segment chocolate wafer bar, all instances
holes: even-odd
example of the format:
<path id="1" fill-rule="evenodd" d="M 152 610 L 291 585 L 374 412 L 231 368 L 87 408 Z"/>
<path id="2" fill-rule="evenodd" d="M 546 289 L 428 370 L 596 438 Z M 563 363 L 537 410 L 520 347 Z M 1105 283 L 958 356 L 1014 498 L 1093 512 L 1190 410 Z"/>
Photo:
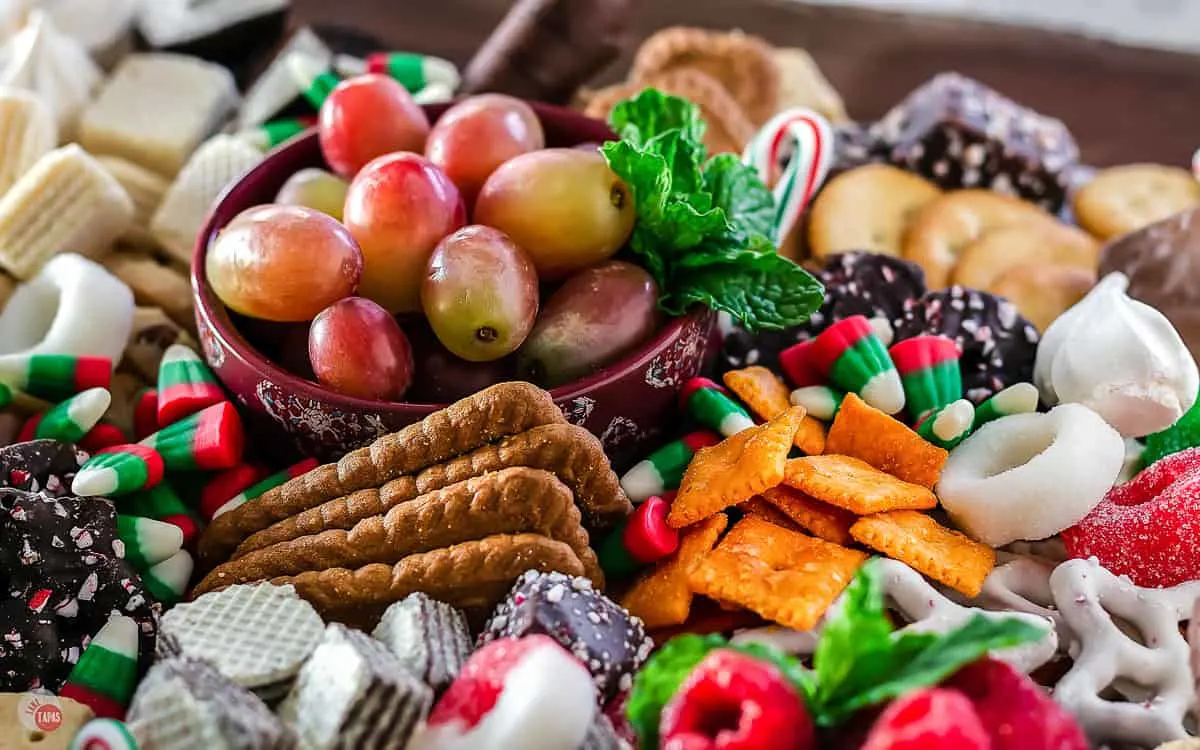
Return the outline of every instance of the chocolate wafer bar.
<path id="1" fill-rule="evenodd" d="M 546 424 L 565 423 L 565 418 L 546 391 L 524 382 L 509 382 L 492 386 L 457 402 L 397 432 L 381 437 L 370 445 L 351 452 L 336 463 L 324 465 L 267 492 L 258 498 L 216 518 L 200 539 L 199 556 L 201 567 L 208 569 L 229 556 L 246 537 L 294 514 L 356 491 L 379 486 L 402 475 L 412 473 L 476 449 L 494 440 Z"/>
<path id="2" fill-rule="evenodd" d="M 417 475 L 401 477 L 386 484 L 378 490 L 366 490 L 333 500 L 278 522 L 252 535 L 237 548 L 234 558 L 277 543 L 335 528 L 348 529 L 361 519 L 386 512 L 396 505 L 418 496 L 485 473 L 513 466 L 522 466 L 552 472 L 569 487 L 583 515 L 584 525 L 595 533 L 614 527 L 632 511 L 632 506 L 609 465 L 599 440 L 584 428 L 568 424 L 546 424 L 482 447 L 468 454 L 428 468 Z"/>
<path id="3" fill-rule="evenodd" d="M 528 570 L 557 571 L 576 576 L 583 576 L 584 566 L 570 546 L 537 534 L 496 535 L 434 551 L 409 556 L 394 565 L 376 563 L 356 569 L 334 568 L 272 579 L 276 585 L 290 585 L 327 620 L 339 621 L 358 627 L 373 628 L 389 605 L 415 592 L 422 592 L 434 598 L 468 610 L 489 609 L 503 598 L 517 578 Z"/>
<path id="4" fill-rule="evenodd" d="M 570 545 L 587 569 L 590 577 L 602 577 L 570 490 L 551 473 L 522 467 L 511 467 L 460 482 L 397 505 L 384 514 L 365 518 L 348 530 L 334 529 L 263 548 L 218 566 L 194 589 L 197 595 L 226 586 L 332 568 L 353 568 L 372 563 L 394 564 L 410 554 L 427 552 L 496 534 L 538 533 Z"/>
<path id="5" fill-rule="evenodd" d="M 473 649 L 466 619 L 461 610 L 443 602 L 437 601 L 422 593 L 415 593 L 388 607 L 373 633 L 374 637 L 388 647 L 407 669 L 439 693 L 448 687 L 460 671 Z"/>

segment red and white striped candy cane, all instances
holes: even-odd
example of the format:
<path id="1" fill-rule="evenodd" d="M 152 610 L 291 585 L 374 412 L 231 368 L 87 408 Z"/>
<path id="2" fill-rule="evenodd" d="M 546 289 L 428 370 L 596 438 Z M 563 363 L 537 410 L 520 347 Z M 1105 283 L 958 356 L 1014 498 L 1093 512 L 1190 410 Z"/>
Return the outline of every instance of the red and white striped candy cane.
<path id="1" fill-rule="evenodd" d="M 793 108 L 782 111 L 765 124 L 751 141 L 743 155 L 743 162 L 755 168 L 768 186 L 772 186 L 776 204 L 775 223 L 778 237 L 781 241 L 790 234 L 799 223 L 805 209 L 825 179 L 833 163 L 834 151 L 834 138 L 831 125 L 822 115 L 809 109 Z M 784 164 L 781 157 L 789 146 L 792 152 Z"/>

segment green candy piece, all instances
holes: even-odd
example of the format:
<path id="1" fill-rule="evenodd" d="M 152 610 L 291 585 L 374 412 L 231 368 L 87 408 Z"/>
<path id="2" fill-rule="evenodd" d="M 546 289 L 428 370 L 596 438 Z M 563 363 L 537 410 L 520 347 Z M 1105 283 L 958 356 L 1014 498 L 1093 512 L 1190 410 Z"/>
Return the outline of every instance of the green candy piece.
<path id="1" fill-rule="evenodd" d="M 1141 459 L 1140 468 L 1145 468 L 1165 457 L 1200 445 L 1200 398 L 1174 425 L 1165 430 L 1150 435 L 1144 438 L 1145 448 Z"/>

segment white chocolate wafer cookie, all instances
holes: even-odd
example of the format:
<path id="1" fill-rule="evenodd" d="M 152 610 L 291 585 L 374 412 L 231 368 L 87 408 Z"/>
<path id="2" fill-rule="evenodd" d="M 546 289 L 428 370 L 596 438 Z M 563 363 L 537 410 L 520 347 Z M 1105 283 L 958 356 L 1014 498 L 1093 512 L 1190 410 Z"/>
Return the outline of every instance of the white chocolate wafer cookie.
<path id="1" fill-rule="evenodd" d="M 157 241 L 177 260 L 184 264 L 190 264 L 197 237 L 214 202 L 229 185 L 262 159 L 262 153 L 244 141 L 233 136 L 221 134 L 209 139 L 194 153 L 167 192 L 151 221 L 150 229 Z"/>
<path id="2" fill-rule="evenodd" d="M 1138 588 L 1126 578 L 1113 575 L 1094 560 L 1073 560 L 1060 564 L 1049 580 L 1057 607 L 1074 639 L 1068 649 L 1075 663 L 1056 685 L 1053 697 L 1073 714 L 1095 744 L 1147 746 L 1189 737 L 1184 725 L 1187 715 L 1194 710 L 1196 697 L 1189 665 L 1189 646 L 1179 631 L 1179 622 L 1190 615 L 1191 605 L 1181 612 L 1181 601 L 1189 595 L 1194 602 L 1200 582 L 1168 590 Z M 1126 700 L 1112 700 L 1114 692 Z M 1126 631 L 1132 627 L 1139 640 Z"/>
<path id="3" fill-rule="evenodd" d="M 123 189 L 100 164 L 75 143 L 48 152 L 33 165 L 0 200 L 0 267 L 22 281 L 31 278 L 52 257 L 66 251 L 90 257 L 98 257 L 109 251 L 117 237 L 127 230 L 133 219 L 133 205 Z"/>
<path id="4" fill-rule="evenodd" d="M 84 110 L 79 127 L 79 142 L 91 152 L 121 157 L 167 176 L 174 176 L 204 139 L 214 132 L 238 100 L 233 75 L 221 66 L 183 55 L 160 53 L 141 53 L 129 56 L 120 64 L 95 100 Z"/>
<path id="5" fill-rule="evenodd" d="M 226 677 L 238 684 L 249 688 L 274 683 L 291 677 L 297 673 L 321 640 L 325 625 L 311 605 L 297 596 L 293 587 L 263 583 L 254 585 L 235 585 L 176 606 L 162 616 L 161 633 L 176 644 L 181 655 L 209 661 Z"/>
<path id="6" fill-rule="evenodd" d="M 116 180 L 129 196 L 134 206 L 134 220 L 132 226 L 121 238 L 121 242 L 141 248 L 154 248 L 158 245 L 149 230 L 151 220 L 171 184 L 170 180 L 159 174 L 120 157 L 108 156 L 100 156 L 96 159 Z"/>
<path id="7" fill-rule="evenodd" d="M 24 27 L 4 45 L 3 64 L 0 73 L 0 86 L 26 90 L 35 93 L 48 105 L 57 124 L 57 135 L 64 143 L 73 137 L 80 114 L 101 82 L 103 74 L 77 40 L 59 30 L 49 14 L 39 8 L 28 13 Z"/>
<path id="8" fill-rule="evenodd" d="M 57 127 L 52 111 L 40 97 L 32 93 L 15 89 L 0 89 L 0 196 L 5 192 L 44 155 L 57 145 Z"/>

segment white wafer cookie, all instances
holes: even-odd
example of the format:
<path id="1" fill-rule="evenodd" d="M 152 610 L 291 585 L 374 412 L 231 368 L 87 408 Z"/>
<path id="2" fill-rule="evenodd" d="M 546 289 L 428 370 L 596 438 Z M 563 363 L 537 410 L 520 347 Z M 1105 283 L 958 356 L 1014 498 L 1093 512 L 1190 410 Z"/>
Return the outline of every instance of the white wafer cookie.
<path id="1" fill-rule="evenodd" d="M 1027 674 L 1051 660 L 1058 650 L 1058 639 L 1056 631 L 1045 617 L 1019 612 L 997 612 L 958 604 L 936 589 L 918 572 L 901 562 L 885 558 L 875 558 L 871 563 L 877 567 L 889 607 L 901 615 L 908 624 L 901 631 L 945 633 L 964 624 L 977 614 L 996 619 L 1016 618 L 1043 629 L 1046 634 L 1040 641 L 994 652 L 990 655 Z M 770 627 L 741 632 L 733 638 L 735 642 L 758 642 L 777 647 L 794 654 L 809 655 L 815 650 L 818 633 L 801 633 Z M 831 606 L 826 618 L 833 616 L 841 609 L 844 595 Z"/>
<path id="2" fill-rule="evenodd" d="M 296 674 L 321 640 L 324 624 L 311 605 L 297 596 L 293 587 L 262 583 L 254 585 L 235 585 L 176 606 L 162 616 L 161 632 L 176 642 L 181 655 L 209 661 L 229 679 L 245 687 L 251 688 L 281 681 Z"/>
<path id="3" fill-rule="evenodd" d="M 79 132 L 80 143 L 92 153 L 119 156 L 164 175 L 173 177 L 205 138 L 215 131 L 237 101 L 236 87 L 231 73 L 225 67 L 187 56 L 164 53 L 140 53 L 126 57 L 81 117 Z"/>
<path id="4" fill-rule="evenodd" d="M 151 221 L 151 232 L 161 245 L 177 260 L 185 264 L 190 264 L 197 237 L 213 204 L 229 185 L 264 158 L 262 153 L 244 141 L 231 135 L 222 134 L 213 137 L 203 144 L 189 160 L 167 192 Z"/>
<path id="5" fill-rule="evenodd" d="M 58 29 L 50 15 L 43 10 L 35 8 L 28 13 L 24 26 L 5 46 L 6 57 L 0 70 L 0 86 L 21 89 L 35 93 L 47 104 L 57 124 L 56 134 L 64 143 L 72 138 L 81 112 L 102 80 L 103 74 L 80 43 Z"/>
<path id="6" fill-rule="evenodd" d="M 1180 603 L 1189 596 L 1194 602 L 1200 582 L 1168 590 L 1142 588 L 1106 570 L 1094 559 L 1068 561 L 1058 566 L 1049 579 L 1054 599 L 1073 638 L 1068 650 L 1075 662 L 1053 690 L 1056 701 L 1073 713 L 1091 740 L 1098 744 L 1152 745 L 1189 737 L 1184 720 L 1195 708 L 1195 692 L 1189 665 L 1189 646 L 1179 631 L 1179 623 L 1190 614 L 1191 606 L 1181 612 Z M 1135 628 L 1141 640 L 1135 640 L 1122 626 Z M 1126 700 L 1111 700 L 1114 691 Z"/>
<path id="7" fill-rule="evenodd" d="M 133 203 L 118 183 L 99 163 L 76 144 L 70 144 L 49 152 L 37 161 L 0 200 L 0 266 L 18 279 L 26 280 L 35 275 L 50 258 L 65 251 L 95 258 L 108 252 L 116 239 L 132 225 Z"/>
<path id="8" fill-rule="evenodd" d="M 52 111 L 42 99 L 32 93 L 15 89 L 0 89 L 0 196 L 5 192 L 45 154 L 52 150 L 57 144 L 57 126 Z"/>
<path id="9" fill-rule="evenodd" d="M 130 229 L 121 238 L 122 242 L 141 248 L 155 248 L 158 244 L 149 231 L 151 220 L 171 184 L 170 180 L 161 175 L 120 157 L 108 156 L 100 156 L 96 159 L 117 181 L 131 198 L 134 206 L 134 220 Z"/>

